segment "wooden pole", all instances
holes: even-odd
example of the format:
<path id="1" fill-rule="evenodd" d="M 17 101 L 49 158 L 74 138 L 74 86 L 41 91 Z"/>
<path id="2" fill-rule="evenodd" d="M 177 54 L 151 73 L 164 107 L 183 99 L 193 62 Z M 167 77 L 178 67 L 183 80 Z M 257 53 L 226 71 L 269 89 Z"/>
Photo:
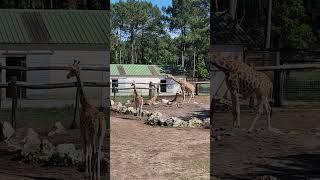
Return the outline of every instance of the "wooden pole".
<path id="1" fill-rule="evenodd" d="M 276 107 L 280 107 L 282 105 L 281 88 L 281 84 L 280 80 L 281 74 L 281 70 L 275 70 L 274 73 L 274 102 L 275 100 L 274 105 Z M 275 65 L 278 66 L 280 65 L 280 52 L 277 52 L 276 54 Z"/>
<path id="2" fill-rule="evenodd" d="M 70 127 L 70 129 L 79 129 L 80 127 L 79 121 L 77 121 L 77 117 L 79 106 L 79 92 L 80 90 L 78 86 L 77 87 L 76 96 L 75 105 L 74 112 L 73 121 Z"/>
<path id="3" fill-rule="evenodd" d="M 152 90 L 153 86 L 153 84 L 151 81 L 149 84 L 149 98 L 150 100 L 153 96 L 152 97 L 153 93 L 153 88 Z"/>
<path id="4" fill-rule="evenodd" d="M 112 85 L 113 95 L 113 99 L 115 102 L 116 94 L 116 89 L 114 84 Z"/>
<path id="5" fill-rule="evenodd" d="M 196 89 L 195 95 L 199 95 L 199 84 L 197 82 L 195 85 L 195 91 Z"/>
<path id="6" fill-rule="evenodd" d="M 9 84 L 11 95 L 12 101 L 11 118 L 11 124 L 14 128 L 15 130 L 16 128 L 16 116 L 17 100 L 17 87 L 16 85 L 17 77 L 10 77 L 10 84 Z"/>

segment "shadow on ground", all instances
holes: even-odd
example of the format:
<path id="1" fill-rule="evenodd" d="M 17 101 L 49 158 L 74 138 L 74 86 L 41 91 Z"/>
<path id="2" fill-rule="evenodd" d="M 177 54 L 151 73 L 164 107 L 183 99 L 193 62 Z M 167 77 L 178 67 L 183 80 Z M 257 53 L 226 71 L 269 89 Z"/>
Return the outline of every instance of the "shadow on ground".
<path id="1" fill-rule="evenodd" d="M 276 177 L 282 180 L 313 180 L 320 179 L 320 154 L 300 154 L 296 155 L 293 155 L 281 157 L 273 157 L 269 158 L 268 164 L 254 164 L 257 168 L 265 170 L 253 172 L 252 174 L 240 175 L 229 175 L 221 176 L 220 179 L 248 180 L 253 179 L 257 177 L 267 175 Z M 275 161 L 277 165 L 273 165 Z"/>

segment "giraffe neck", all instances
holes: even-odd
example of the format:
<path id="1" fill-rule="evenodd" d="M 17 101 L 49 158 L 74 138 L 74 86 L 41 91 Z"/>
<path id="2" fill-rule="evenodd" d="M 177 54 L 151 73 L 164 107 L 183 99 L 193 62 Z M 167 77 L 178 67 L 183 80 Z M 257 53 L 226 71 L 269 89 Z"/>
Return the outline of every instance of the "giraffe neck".
<path id="1" fill-rule="evenodd" d="M 76 76 L 77 80 L 77 86 L 79 89 L 79 94 L 80 102 L 83 108 L 89 107 L 90 105 L 84 92 L 84 87 L 80 77 L 80 75 L 78 75 Z"/>
<path id="2" fill-rule="evenodd" d="M 176 82 L 180 84 L 181 84 L 181 81 L 178 79 L 172 76 L 171 79 L 172 79 Z"/>
<path id="3" fill-rule="evenodd" d="M 138 93 L 137 92 L 135 84 L 134 87 L 134 93 L 135 97 L 138 97 Z"/>

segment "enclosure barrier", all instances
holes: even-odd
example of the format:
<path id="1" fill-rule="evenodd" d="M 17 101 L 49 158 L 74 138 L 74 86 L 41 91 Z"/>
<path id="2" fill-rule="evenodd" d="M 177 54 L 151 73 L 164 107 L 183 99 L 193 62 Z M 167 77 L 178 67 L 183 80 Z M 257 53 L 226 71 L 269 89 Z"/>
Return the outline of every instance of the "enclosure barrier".
<path id="1" fill-rule="evenodd" d="M 75 103 L 73 121 L 70 127 L 71 129 L 79 128 L 79 124 L 76 120 L 77 114 L 79 107 L 79 90 L 77 82 L 58 83 L 54 83 L 40 84 L 32 83 L 17 81 L 17 77 L 11 76 L 8 83 L 0 83 L 1 94 L 0 95 L 0 107 L 1 109 L 2 97 L 2 88 L 9 88 L 12 95 L 11 97 L 12 101 L 11 114 L 11 118 L 10 116 L 12 126 L 16 129 L 16 114 L 18 94 L 18 88 L 37 89 L 53 89 L 64 88 L 77 87 Z M 68 66 L 59 66 L 37 67 L 31 67 L 9 66 L 4 66 L 0 65 L 0 81 L 2 81 L 2 70 L 8 70 L 31 71 L 36 71 L 57 70 L 68 71 L 72 68 Z M 83 85 L 87 87 L 110 87 L 110 82 L 83 82 Z M 80 70 L 87 71 L 100 71 L 107 72 L 110 70 L 105 67 L 87 67 L 83 66 Z"/>
<path id="2" fill-rule="evenodd" d="M 159 86 L 164 84 L 165 85 L 175 85 L 172 83 L 156 83 L 150 82 L 148 83 L 134 83 L 137 84 L 149 84 L 149 87 L 147 88 L 135 88 L 138 89 L 148 89 L 149 91 L 149 99 L 153 97 L 154 96 L 154 92 L 156 89 L 158 93 L 159 91 Z M 120 88 L 116 87 L 116 84 L 132 84 L 130 83 L 112 83 L 112 87 L 109 89 L 112 89 L 113 95 L 113 100 L 115 100 L 116 96 L 117 90 L 126 90 L 133 89 L 132 87 L 126 88 Z M 195 95 L 199 95 L 199 85 L 202 84 L 210 84 L 210 81 L 200 81 L 196 82 L 190 82 L 195 85 L 195 90 L 196 88 Z"/>

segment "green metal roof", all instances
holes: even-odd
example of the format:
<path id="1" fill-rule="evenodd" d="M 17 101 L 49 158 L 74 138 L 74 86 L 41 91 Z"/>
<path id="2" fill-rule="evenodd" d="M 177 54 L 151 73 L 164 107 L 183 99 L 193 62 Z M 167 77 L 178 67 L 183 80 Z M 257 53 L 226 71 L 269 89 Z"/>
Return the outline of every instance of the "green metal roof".
<path id="1" fill-rule="evenodd" d="M 181 75 L 185 74 L 184 73 L 183 68 L 176 66 L 175 67 L 162 65 L 151 65 L 133 64 L 110 64 L 110 75 L 113 76 L 160 76 L 168 74 Z"/>
<path id="2" fill-rule="evenodd" d="M 37 44 L 41 43 L 50 44 L 109 44 L 109 35 L 110 29 L 109 14 L 107 11 L 87 10 L 42 10 L 20 9 L 0 9 L 0 43 L 5 44 L 30 44 L 28 43 Z"/>

